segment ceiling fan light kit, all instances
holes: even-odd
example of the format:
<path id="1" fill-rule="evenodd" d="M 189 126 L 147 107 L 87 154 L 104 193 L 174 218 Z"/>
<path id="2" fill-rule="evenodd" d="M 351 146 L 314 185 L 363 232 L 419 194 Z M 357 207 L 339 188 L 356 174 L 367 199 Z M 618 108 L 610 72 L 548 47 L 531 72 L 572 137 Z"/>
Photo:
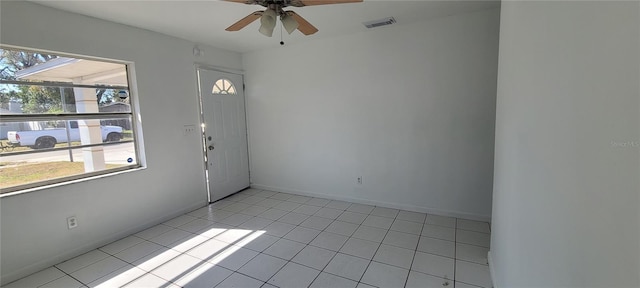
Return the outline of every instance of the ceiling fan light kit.
<path id="1" fill-rule="evenodd" d="M 276 23 L 276 19 L 277 15 L 275 11 L 271 9 L 268 9 L 263 12 L 261 19 L 261 25 L 259 29 L 259 32 L 264 35 L 268 37 L 272 37 L 273 31 L 275 27 Z"/>
<path id="2" fill-rule="evenodd" d="M 350 3 L 356 3 L 364 1 L 362 0 L 223 0 L 229 2 L 241 3 L 251 5 L 260 5 L 268 8 L 263 11 L 257 11 L 243 18 L 224 30 L 229 31 L 238 31 L 250 24 L 259 18 L 261 19 L 261 25 L 259 29 L 260 33 L 271 38 L 277 21 L 277 17 L 279 17 L 285 30 L 290 34 L 297 29 L 304 35 L 312 35 L 319 30 L 294 11 L 284 11 L 283 8 L 288 6 L 299 7 L 318 5 Z"/>
<path id="3" fill-rule="evenodd" d="M 291 16 L 285 13 L 284 15 L 280 16 L 280 18 L 285 30 L 290 34 L 296 30 L 297 28 L 298 30 L 299 23 Z"/>

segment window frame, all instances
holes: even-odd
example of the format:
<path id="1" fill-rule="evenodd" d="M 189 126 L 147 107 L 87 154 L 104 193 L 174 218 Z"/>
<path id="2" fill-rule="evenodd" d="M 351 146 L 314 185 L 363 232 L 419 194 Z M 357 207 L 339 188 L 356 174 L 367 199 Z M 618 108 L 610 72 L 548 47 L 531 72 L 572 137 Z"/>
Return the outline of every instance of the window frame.
<path id="1" fill-rule="evenodd" d="M 119 119 L 130 119 L 132 135 L 132 140 L 121 140 L 117 142 L 107 142 L 60 147 L 1 153 L 0 158 L 9 156 L 44 153 L 55 151 L 70 151 L 90 147 L 100 146 L 104 147 L 126 143 L 133 143 L 136 163 L 119 167 L 111 168 L 56 178 L 44 180 L 3 188 L 0 192 L 0 198 L 12 196 L 41 190 L 120 174 L 126 172 L 146 169 L 146 160 L 142 136 L 141 116 L 139 110 L 139 104 L 137 86 L 135 74 L 135 64 L 129 61 L 109 59 L 40 49 L 36 49 L 0 44 L 0 49 L 37 53 L 48 53 L 56 56 L 124 65 L 126 73 L 127 86 L 111 85 L 95 85 L 77 84 L 66 82 L 34 82 L 15 80 L 0 80 L 0 84 L 71 88 L 103 88 L 124 90 L 128 92 L 130 112 L 90 112 L 44 113 L 22 114 L 3 114 L 0 120 L 1 124 L 23 121 L 67 121 L 90 120 Z"/>

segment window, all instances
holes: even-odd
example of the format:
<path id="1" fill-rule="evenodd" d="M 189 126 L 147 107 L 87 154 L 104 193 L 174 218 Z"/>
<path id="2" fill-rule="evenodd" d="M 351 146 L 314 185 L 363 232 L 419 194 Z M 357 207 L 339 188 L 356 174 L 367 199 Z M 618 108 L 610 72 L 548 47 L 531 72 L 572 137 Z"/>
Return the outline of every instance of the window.
<path id="1" fill-rule="evenodd" d="M 135 129 L 136 116 L 129 84 L 128 65 L 124 63 L 56 55 L 47 52 L 31 51 L 0 47 L 0 149 L 0 195 L 40 186 L 80 179 L 140 167 Z"/>
<path id="2" fill-rule="evenodd" d="M 220 79 L 215 82 L 212 92 L 212 94 L 236 94 L 236 90 L 233 84 L 229 80 L 225 79 Z"/>

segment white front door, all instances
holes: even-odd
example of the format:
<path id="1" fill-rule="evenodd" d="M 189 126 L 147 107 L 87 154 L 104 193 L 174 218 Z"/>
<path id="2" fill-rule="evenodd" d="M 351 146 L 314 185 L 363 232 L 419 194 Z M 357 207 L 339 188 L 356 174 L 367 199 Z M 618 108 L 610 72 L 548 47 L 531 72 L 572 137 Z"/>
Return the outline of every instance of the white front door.
<path id="1" fill-rule="evenodd" d="M 199 68 L 198 75 L 204 125 L 204 136 L 207 177 L 209 189 L 209 201 L 213 202 L 250 186 L 249 175 L 246 120 L 245 115 L 245 104 L 242 75 L 204 69 Z"/>

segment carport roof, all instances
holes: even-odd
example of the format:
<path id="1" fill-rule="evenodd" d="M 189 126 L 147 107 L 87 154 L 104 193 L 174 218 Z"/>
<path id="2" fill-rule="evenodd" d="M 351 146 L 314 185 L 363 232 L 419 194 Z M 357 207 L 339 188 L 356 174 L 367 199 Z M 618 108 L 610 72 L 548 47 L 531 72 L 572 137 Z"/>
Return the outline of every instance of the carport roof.
<path id="1" fill-rule="evenodd" d="M 71 82 L 75 84 L 104 85 L 128 86 L 126 69 L 126 65 L 117 63 L 97 61 L 83 59 L 59 57 L 45 62 L 16 72 L 16 78 L 26 80 L 61 82 Z"/>

